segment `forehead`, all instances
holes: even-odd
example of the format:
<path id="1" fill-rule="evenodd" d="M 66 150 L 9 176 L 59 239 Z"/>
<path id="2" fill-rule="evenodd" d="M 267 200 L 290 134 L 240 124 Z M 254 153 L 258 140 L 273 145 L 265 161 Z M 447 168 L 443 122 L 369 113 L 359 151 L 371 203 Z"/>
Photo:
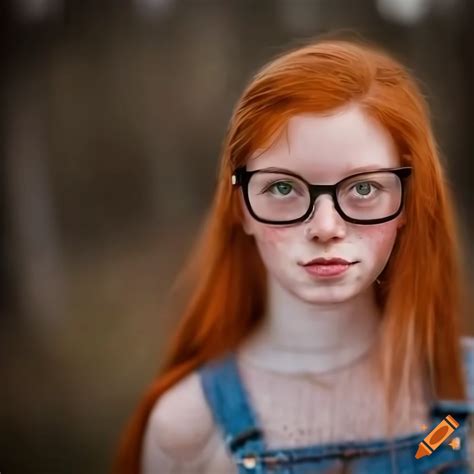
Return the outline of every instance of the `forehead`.
<path id="1" fill-rule="evenodd" d="M 307 114 L 296 115 L 291 118 L 277 140 L 268 148 L 255 150 L 247 164 L 247 169 L 252 170 L 274 166 L 288 169 L 301 175 L 311 182 L 332 183 L 352 173 L 389 167 L 396 167 L 400 165 L 398 154 L 393 139 L 384 127 L 365 113 L 357 106 L 349 106 L 334 112 L 329 115 Z"/>

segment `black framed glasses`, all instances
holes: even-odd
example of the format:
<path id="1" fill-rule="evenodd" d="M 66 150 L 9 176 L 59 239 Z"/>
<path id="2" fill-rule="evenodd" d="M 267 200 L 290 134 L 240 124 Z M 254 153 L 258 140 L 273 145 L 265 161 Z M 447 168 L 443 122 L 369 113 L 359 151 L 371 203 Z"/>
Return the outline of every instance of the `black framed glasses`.
<path id="1" fill-rule="evenodd" d="M 336 210 L 343 219 L 351 223 L 367 225 L 386 222 L 393 219 L 399 215 L 403 207 L 405 191 L 405 180 L 411 175 L 412 167 L 387 168 L 372 171 L 360 172 L 346 177 L 332 185 L 311 184 L 299 175 L 288 170 L 273 167 L 248 171 L 244 165 L 235 169 L 232 175 L 232 186 L 242 186 L 244 199 L 250 214 L 259 222 L 278 225 L 286 225 L 305 221 L 312 214 L 317 197 L 323 194 L 331 195 Z"/>

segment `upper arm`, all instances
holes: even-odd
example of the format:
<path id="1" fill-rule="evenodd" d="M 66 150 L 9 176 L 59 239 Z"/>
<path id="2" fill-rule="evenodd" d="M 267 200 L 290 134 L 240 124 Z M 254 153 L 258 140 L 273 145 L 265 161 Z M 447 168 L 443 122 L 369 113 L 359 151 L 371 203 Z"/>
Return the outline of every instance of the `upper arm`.
<path id="1" fill-rule="evenodd" d="M 156 473 L 159 466 L 159 474 L 173 473 L 198 472 L 197 469 L 205 463 L 205 449 L 214 434 L 215 428 L 211 413 L 206 401 L 201 387 L 198 372 L 192 372 L 166 391 L 157 401 L 150 414 L 144 436 L 142 448 L 142 474 Z"/>

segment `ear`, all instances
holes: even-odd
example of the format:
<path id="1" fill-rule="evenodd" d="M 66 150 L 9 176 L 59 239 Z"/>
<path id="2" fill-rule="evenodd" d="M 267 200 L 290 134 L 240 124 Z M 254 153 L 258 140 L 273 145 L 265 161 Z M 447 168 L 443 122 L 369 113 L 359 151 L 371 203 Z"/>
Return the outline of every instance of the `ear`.
<path id="1" fill-rule="evenodd" d="M 248 223 L 245 219 L 242 222 L 242 227 L 244 231 L 247 235 L 252 235 L 252 233 L 249 228 Z"/>
<path id="2" fill-rule="evenodd" d="M 246 209 L 243 210 L 242 227 L 244 231 L 247 235 L 252 235 L 253 233 L 250 222 L 251 217 L 246 210 Z"/>
<path id="3" fill-rule="evenodd" d="M 242 213 L 242 219 L 241 221 L 242 227 L 244 231 L 247 235 L 251 235 L 254 233 L 252 232 L 250 222 L 251 224 L 251 217 L 249 213 L 243 200 L 243 198 L 241 194 L 240 197 L 240 202 Z"/>
<path id="4" fill-rule="evenodd" d="M 404 211 L 403 210 L 400 216 L 399 222 L 397 226 L 397 229 L 399 229 L 405 226 L 406 224 L 406 216 Z"/>

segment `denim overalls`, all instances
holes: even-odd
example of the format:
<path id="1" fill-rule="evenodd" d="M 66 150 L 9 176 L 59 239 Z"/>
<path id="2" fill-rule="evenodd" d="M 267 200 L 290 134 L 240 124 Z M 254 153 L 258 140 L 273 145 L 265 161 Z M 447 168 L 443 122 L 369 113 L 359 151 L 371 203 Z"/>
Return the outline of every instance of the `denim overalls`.
<path id="1" fill-rule="evenodd" d="M 462 342 L 464 366 L 468 383 L 468 402 L 460 402 L 447 400 L 439 400 L 432 404 L 430 412 L 431 422 L 426 431 L 395 438 L 390 441 L 385 439 L 357 442 L 330 443 L 290 448 L 268 449 L 265 444 L 264 434 L 260 428 L 259 422 L 252 408 L 248 394 L 240 376 L 234 352 L 229 352 L 221 358 L 211 361 L 199 368 L 200 379 L 207 402 L 211 409 L 215 421 L 223 435 L 228 451 L 236 463 L 236 471 L 240 474 L 375 474 L 432 474 L 436 473 L 451 474 L 474 474 L 474 467 L 470 463 L 470 455 L 468 445 L 468 437 L 471 420 L 470 416 L 474 411 L 474 338 L 464 336 Z M 414 458 L 419 444 L 430 431 L 449 413 L 461 424 L 451 436 L 430 455 L 419 459 Z M 460 449 L 455 450 L 446 443 L 454 437 L 459 437 L 461 441 Z"/>

